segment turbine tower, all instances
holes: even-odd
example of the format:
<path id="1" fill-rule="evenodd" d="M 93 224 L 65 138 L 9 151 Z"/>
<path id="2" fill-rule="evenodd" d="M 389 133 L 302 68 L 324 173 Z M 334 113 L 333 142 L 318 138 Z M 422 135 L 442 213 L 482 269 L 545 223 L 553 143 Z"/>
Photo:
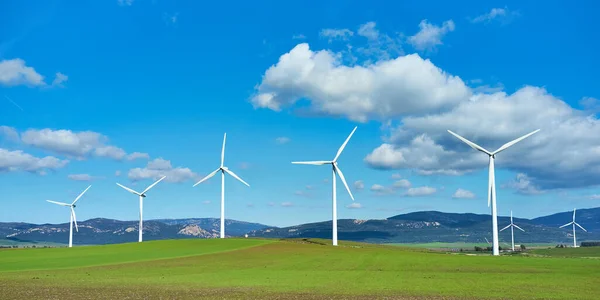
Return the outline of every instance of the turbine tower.
<path id="1" fill-rule="evenodd" d="M 496 200 L 495 174 L 494 167 L 495 155 L 519 142 L 520 141 L 540 131 L 540 128 L 530 133 L 514 140 L 503 145 L 495 151 L 491 152 L 453 132 L 448 129 L 448 132 L 474 149 L 483 152 L 489 156 L 489 170 L 488 193 L 488 208 L 491 201 L 493 244 L 493 255 L 499 255 L 498 232 Z"/>
<path id="2" fill-rule="evenodd" d="M 337 229 L 337 224 L 336 183 L 336 173 L 338 174 L 341 180 L 349 194 L 352 200 L 354 201 L 354 198 L 347 184 L 343 173 L 337 164 L 337 160 L 348 142 L 357 128 L 356 126 L 339 149 L 335 157 L 332 161 L 312 161 L 292 162 L 292 164 L 320 165 L 332 164 L 332 187 L 333 191 L 332 196 L 332 243 L 334 246 L 338 246 Z"/>
<path id="3" fill-rule="evenodd" d="M 214 176 L 217 172 L 221 171 L 221 205 L 220 228 L 220 238 L 225 238 L 225 232 L 224 201 L 224 197 L 225 173 L 227 173 L 244 184 L 249 187 L 250 185 L 243 180 L 228 168 L 229 167 L 224 166 L 224 158 L 226 138 L 226 132 L 224 136 L 221 155 L 221 163 L 220 167 L 193 185 L 193 187 L 205 181 Z"/>
<path id="4" fill-rule="evenodd" d="M 158 180 L 149 186 L 142 192 L 140 193 L 134 190 L 117 183 L 116 184 L 126 190 L 134 194 L 139 196 L 140 211 L 139 214 L 140 217 L 139 222 L 139 237 L 138 242 L 142 242 L 143 230 L 143 200 L 146 196 L 145 192 L 147 192 L 153 187 L 165 178 L 167 177 L 165 175 Z"/>
<path id="5" fill-rule="evenodd" d="M 76 230 L 78 233 L 78 227 L 76 219 L 76 215 L 74 209 L 76 207 L 75 203 L 82 197 L 82 195 L 92 186 L 90 185 L 78 196 L 76 198 L 71 204 L 49 200 L 45 200 L 48 202 L 71 208 L 70 209 L 70 220 L 69 243 L 69 247 L 73 247 L 72 246 L 73 231 L 72 233 L 73 226 L 73 221 L 75 224 Z"/>
<path id="6" fill-rule="evenodd" d="M 513 214 L 511 209 L 511 211 L 510 224 L 505 227 L 499 231 L 502 231 L 510 227 L 511 229 L 512 248 L 513 253 L 515 251 L 514 236 L 514 228 L 516 228 L 524 232 L 526 232 L 518 226 L 513 223 Z"/>
<path id="7" fill-rule="evenodd" d="M 574 226 L 578 226 L 579 227 L 586 232 L 588 231 L 580 225 L 581 224 L 576 223 L 575 218 L 576 209 L 574 209 L 573 214 L 573 221 L 559 227 L 560 228 L 562 228 L 569 225 L 573 225 L 573 246 L 574 248 L 577 247 L 576 239 L 576 235 L 575 231 L 576 227 Z"/>

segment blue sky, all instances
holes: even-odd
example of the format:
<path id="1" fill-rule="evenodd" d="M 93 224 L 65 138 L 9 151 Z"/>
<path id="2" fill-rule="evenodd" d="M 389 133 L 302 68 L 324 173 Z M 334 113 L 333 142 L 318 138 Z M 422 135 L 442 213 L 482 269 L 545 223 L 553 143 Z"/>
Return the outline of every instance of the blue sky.
<path id="1" fill-rule="evenodd" d="M 406 3 L 341 1 L 282 4 L 276 1 L 211 3 L 192 1 L 15 1 L 3 3 L 0 12 L 0 209 L 0 221 L 65 222 L 68 214 L 43 200 L 69 201 L 91 184 L 77 211 L 80 220 L 96 217 L 137 220 L 137 198 L 114 185 L 116 181 L 140 190 L 165 173 L 169 177 L 150 192 L 144 206 L 144 218 L 219 217 L 220 179 L 216 177 L 192 189 L 192 183 L 218 167 L 223 132 L 228 132 L 225 163 L 252 186 L 248 187 L 226 177 L 226 218 L 283 226 L 331 219 L 331 173 L 328 167 L 290 165 L 291 160 L 330 160 L 355 125 L 359 127 L 338 161 L 356 198 L 354 206 L 338 179 L 338 218 L 380 218 L 420 210 L 486 213 L 487 158 L 445 133 L 448 128 L 490 149 L 541 127 L 541 132 L 497 156 L 498 213 L 531 218 L 574 208 L 599 207 L 600 149 L 598 62 L 599 41 L 593 38 L 600 26 L 589 12 L 599 9 L 597 2 L 585 1 L 574 5 L 559 1 L 521 3 L 517 1 L 463 2 L 459 5 L 438 1 Z"/>

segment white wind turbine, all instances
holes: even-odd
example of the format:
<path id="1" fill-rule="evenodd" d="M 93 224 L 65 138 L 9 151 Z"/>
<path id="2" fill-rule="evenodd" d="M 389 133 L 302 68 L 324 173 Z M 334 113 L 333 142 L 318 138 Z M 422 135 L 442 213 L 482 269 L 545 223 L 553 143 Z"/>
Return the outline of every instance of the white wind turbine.
<path id="1" fill-rule="evenodd" d="M 512 248 L 513 253 L 515 251 L 514 236 L 514 228 L 516 228 L 524 232 L 525 232 L 523 229 L 513 223 L 513 214 L 511 209 L 511 211 L 510 224 L 505 227 L 499 231 L 502 231 L 510 227 L 511 229 Z"/>
<path id="2" fill-rule="evenodd" d="M 337 164 L 337 160 L 348 142 L 357 128 L 356 126 L 339 149 L 335 157 L 332 161 L 312 161 L 292 162 L 292 164 L 320 165 L 332 164 L 332 186 L 333 190 L 332 197 L 332 243 L 334 246 L 338 246 L 337 231 L 337 224 L 336 183 L 336 173 L 338 174 L 341 180 L 349 194 L 352 200 L 354 201 L 354 198 L 347 184 L 343 173 Z"/>
<path id="3" fill-rule="evenodd" d="M 140 217 L 139 222 L 139 238 L 138 242 L 142 242 L 143 228 L 143 198 L 147 197 L 146 196 L 145 193 L 147 192 L 153 187 L 165 178 L 167 177 L 165 175 L 158 180 L 149 186 L 142 192 L 140 193 L 134 190 L 117 183 L 116 184 L 126 190 L 134 194 L 139 196 L 140 211 L 139 213 Z"/>
<path id="4" fill-rule="evenodd" d="M 224 201 L 224 197 L 225 173 L 227 173 L 247 186 L 251 186 L 243 180 L 228 168 L 229 167 L 224 166 L 224 160 L 226 137 L 226 132 L 224 136 L 221 155 L 221 163 L 220 167 L 193 185 L 193 187 L 205 181 L 214 176 L 217 172 L 221 171 L 221 205 L 220 228 L 220 238 L 225 238 L 225 232 Z"/>
<path id="5" fill-rule="evenodd" d="M 78 233 L 78 227 L 76 219 L 76 215 L 74 209 L 76 207 L 75 203 L 82 197 L 82 195 L 92 186 L 90 185 L 70 204 L 61 202 L 58 202 L 50 200 L 45 200 L 48 202 L 71 208 L 70 209 L 70 221 L 69 242 L 69 247 L 73 247 L 72 246 L 73 231 L 72 233 L 73 226 L 73 221 L 75 224 L 76 230 Z"/>
<path id="6" fill-rule="evenodd" d="M 588 231 L 580 225 L 581 224 L 576 223 L 575 218 L 576 209 L 574 209 L 573 214 L 573 221 L 559 227 L 560 228 L 562 228 L 569 225 L 573 225 L 573 247 L 577 247 L 576 239 L 576 235 L 575 231 L 576 227 L 574 226 L 578 226 L 579 227 L 586 232 Z"/>
<path id="7" fill-rule="evenodd" d="M 494 167 L 495 155 L 519 142 L 520 141 L 540 131 L 540 128 L 530 133 L 514 140 L 503 145 L 495 151 L 491 152 L 453 132 L 449 130 L 447 131 L 474 149 L 483 152 L 489 156 L 489 170 L 488 193 L 488 208 L 491 202 L 492 217 L 493 249 L 493 255 L 499 255 L 498 232 L 496 198 L 495 176 Z"/>

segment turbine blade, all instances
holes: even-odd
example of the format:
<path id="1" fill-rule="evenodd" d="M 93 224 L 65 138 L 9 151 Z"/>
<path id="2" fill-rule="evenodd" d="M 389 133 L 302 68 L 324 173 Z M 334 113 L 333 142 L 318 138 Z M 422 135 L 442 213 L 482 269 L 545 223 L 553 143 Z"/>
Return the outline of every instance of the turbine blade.
<path id="1" fill-rule="evenodd" d="M 353 135 L 357 128 L 357 126 L 355 126 L 355 128 L 353 130 L 342 145 L 338 150 L 338 151 L 333 161 L 337 161 L 337 160 L 341 154 L 343 150 L 349 141 L 352 135 Z"/>
<path id="2" fill-rule="evenodd" d="M 74 205 L 82 196 L 91 186 L 91 185 L 87 187 L 89 188 L 87 188 L 73 201 L 72 205 Z"/>
<path id="3" fill-rule="evenodd" d="M 63 206 L 69 206 L 71 205 L 66 203 L 60 202 L 49 200 L 45 200 L 48 202 L 56 204 Z"/>
<path id="4" fill-rule="evenodd" d="M 199 184 L 207 180 L 215 175 L 220 169 L 220 168 L 212 172 L 202 179 L 192 186 L 194 187 Z"/>
<path id="5" fill-rule="evenodd" d="M 223 167 L 224 163 L 224 158 L 225 148 L 226 138 L 226 134 L 225 132 L 224 136 L 222 148 L 221 159 L 221 167 Z"/>
<path id="6" fill-rule="evenodd" d="M 573 224 L 575 222 L 570 222 L 566 224 L 559 227 L 560 228 L 562 228 L 569 225 Z"/>
<path id="7" fill-rule="evenodd" d="M 251 186 L 243 180 L 233 172 L 228 169 L 224 169 L 224 171 L 238 180 L 248 186 Z"/>
<path id="8" fill-rule="evenodd" d="M 586 232 L 587 232 L 587 230 L 577 223 L 573 223 L 576 225 L 580 228 Z"/>
<path id="9" fill-rule="evenodd" d="M 506 229 L 510 228 L 511 224 L 510 224 L 505 227 L 499 230 L 500 232 Z"/>
<path id="10" fill-rule="evenodd" d="M 521 137 L 514 140 L 503 145 L 491 154 L 494 155 L 510 147 L 524 139 L 536 133 L 542 129 L 538 129 L 534 131 Z"/>
<path id="11" fill-rule="evenodd" d="M 523 229 L 518 226 L 513 224 L 514 227 L 524 232 L 525 232 Z"/>
<path id="12" fill-rule="evenodd" d="M 574 209 L 573 214 L 573 222 L 575 222 L 575 219 L 576 209 Z"/>
<path id="13" fill-rule="evenodd" d="M 489 155 L 492 155 L 489 151 L 482 147 L 472 142 L 453 132 L 449 130 L 447 130 L 450 134 L 454 135 L 454 136 L 462 141 L 474 149 L 480 151 Z"/>
<path id="14" fill-rule="evenodd" d="M 492 190 L 492 185 L 494 181 L 494 170 L 493 161 L 491 157 L 490 157 L 488 169 L 488 202 L 487 204 L 489 208 L 491 204 Z"/>
<path id="15" fill-rule="evenodd" d="M 158 180 L 146 188 L 141 194 L 144 194 L 157 184 L 161 181 L 167 177 L 165 176 L 162 177 Z"/>
<path id="16" fill-rule="evenodd" d="M 292 162 L 292 164 L 298 164 L 315 165 L 321 165 L 330 164 L 333 162 L 331 161 L 301 161 L 299 162 Z"/>
<path id="17" fill-rule="evenodd" d="M 348 186 L 342 171 L 341 170 L 341 169 L 334 164 L 334 169 L 340 178 L 345 187 L 349 194 L 352 200 L 354 201 L 354 198 Z"/>
<path id="18" fill-rule="evenodd" d="M 141 194 L 133 190 L 118 183 L 116 183 L 117 185 L 130 192 L 139 196 L 141 196 Z"/>
<path id="19" fill-rule="evenodd" d="M 72 206 L 71 207 L 71 211 L 75 225 L 77 233 L 78 231 L 78 226 L 76 218 L 76 215 L 74 210 Z"/>

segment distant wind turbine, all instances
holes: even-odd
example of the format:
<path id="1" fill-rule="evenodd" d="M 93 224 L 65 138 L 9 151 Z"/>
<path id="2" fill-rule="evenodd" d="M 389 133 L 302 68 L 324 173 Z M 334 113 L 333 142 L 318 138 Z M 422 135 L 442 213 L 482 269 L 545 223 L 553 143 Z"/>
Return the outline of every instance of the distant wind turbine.
<path id="1" fill-rule="evenodd" d="M 575 231 L 576 227 L 574 226 L 577 226 L 586 232 L 588 231 L 580 225 L 581 224 L 576 223 L 575 219 L 576 209 L 574 209 L 573 214 L 573 221 L 559 227 L 560 228 L 562 228 L 569 225 L 573 225 L 573 246 L 574 248 L 577 247 L 576 237 L 576 233 Z"/>
<path id="2" fill-rule="evenodd" d="M 224 201 L 224 197 L 225 173 L 227 173 L 247 186 L 251 186 L 243 180 L 228 168 L 229 167 L 224 166 L 225 145 L 226 141 L 226 132 L 224 136 L 221 155 L 221 163 L 220 167 L 193 185 L 193 187 L 205 181 L 214 176 L 217 172 L 221 171 L 221 184 L 222 182 L 221 191 L 221 207 L 220 230 L 220 238 L 225 238 L 225 232 Z"/>
<path id="3" fill-rule="evenodd" d="M 70 204 L 49 200 L 45 200 L 48 202 L 71 208 L 70 209 L 70 220 L 69 243 L 69 247 L 73 247 L 72 246 L 73 231 L 72 233 L 73 226 L 73 221 L 75 224 L 76 230 L 78 233 L 78 227 L 76 219 L 76 215 L 74 209 L 76 207 L 75 203 L 82 197 L 82 195 L 92 186 L 90 185 Z"/>
<path id="4" fill-rule="evenodd" d="M 348 186 L 342 171 L 337 164 L 337 160 L 344 149 L 346 145 L 357 128 L 356 126 L 339 149 L 335 157 L 332 161 L 312 161 L 292 162 L 292 164 L 320 165 L 332 164 L 332 186 L 333 190 L 332 197 L 332 243 L 334 246 L 338 246 L 337 231 L 337 220 L 336 187 L 336 173 L 338 174 L 341 180 L 349 194 L 352 200 L 354 201 L 354 198 Z"/>
<path id="5" fill-rule="evenodd" d="M 140 217 L 139 222 L 139 238 L 138 242 L 142 242 L 143 230 L 143 200 L 146 196 L 145 192 L 147 192 L 153 187 L 165 178 L 167 177 L 165 175 L 158 180 L 149 186 L 142 192 L 140 193 L 134 190 L 117 183 L 116 184 L 126 190 L 134 194 L 139 196 L 140 211 L 139 214 Z"/>
<path id="6" fill-rule="evenodd" d="M 489 156 L 489 171 L 488 194 L 488 208 L 491 202 L 492 217 L 493 249 L 493 255 L 499 255 L 498 230 L 497 218 L 496 197 L 495 176 L 494 167 L 495 155 L 519 142 L 520 141 L 540 131 L 540 128 L 530 133 L 514 140 L 503 145 L 495 151 L 491 152 L 453 132 L 448 129 L 448 132 L 468 145 L 474 149 L 483 152 Z"/>
<path id="7" fill-rule="evenodd" d="M 513 214 L 511 209 L 511 213 L 510 224 L 500 230 L 500 232 L 510 227 L 511 229 L 512 248 L 513 253 L 515 251 L 514 236 L 514 228 L 516 228 L 524 232 L 526 232 L 518 226 L 513 223 Z"/>

